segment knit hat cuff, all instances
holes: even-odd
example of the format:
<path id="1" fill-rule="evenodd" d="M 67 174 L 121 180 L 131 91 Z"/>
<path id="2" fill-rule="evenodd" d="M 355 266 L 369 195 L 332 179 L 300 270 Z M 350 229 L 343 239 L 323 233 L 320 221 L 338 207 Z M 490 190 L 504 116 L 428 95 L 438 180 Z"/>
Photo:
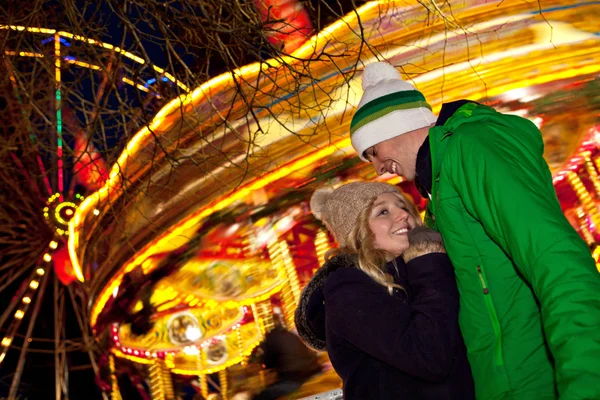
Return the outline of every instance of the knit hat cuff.
<path id="1" fill-rule="evenodd" d="M 362 160 L 369 162 L 364 156 L 364 152 L 371 147 L 377 144 L 400 135 L 422 128 L 427 127 L 436 122 L 437 119 L 430 109 L 425 107 L 417 107 L 419 108 L 403 109 L 394 111 L 361 126 L 352 133 L 351 138 L 352 145 Z"/>

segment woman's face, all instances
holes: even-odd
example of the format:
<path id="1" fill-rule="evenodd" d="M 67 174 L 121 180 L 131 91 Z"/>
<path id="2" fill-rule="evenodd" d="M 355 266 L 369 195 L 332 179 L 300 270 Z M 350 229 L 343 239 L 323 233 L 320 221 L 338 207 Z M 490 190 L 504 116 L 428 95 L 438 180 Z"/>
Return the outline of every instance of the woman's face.
<path id="1" fill-rule="evenodd" d="M 379 249 L 387 251 L 396 257 L 400 255 L 409 247 L 407 232 L 417 226 L 417 222 L 413 216 L 408 212 L 408 207 L 400 197 L 393 193 L 384 193 L 377 197 L 369 215 L 369 226 L 375 237 L 375 247 Z"/>

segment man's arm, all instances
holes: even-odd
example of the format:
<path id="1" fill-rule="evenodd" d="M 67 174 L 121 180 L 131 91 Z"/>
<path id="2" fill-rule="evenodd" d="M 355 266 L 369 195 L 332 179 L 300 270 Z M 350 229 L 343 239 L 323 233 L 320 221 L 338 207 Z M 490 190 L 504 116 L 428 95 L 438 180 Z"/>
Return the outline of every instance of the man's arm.
<path id="1" fill-rule="evenodd" d="M 506 126 L 474 123 L 459 127 L 461 135 L 456 135 L 450 174 L 468 211 L 478 218 L 489 237 L 505 251 L 531 286 L 541 304 L 544 331 L 555 361 L 558 389 L 561 399 L 585 399 L 600 398 L 600 277 L 586 245 L 562 214 L 547 165 L 542 156 L 542 143 L 539 132 L 534 125 L 515 117 L 508 117 Z"/>

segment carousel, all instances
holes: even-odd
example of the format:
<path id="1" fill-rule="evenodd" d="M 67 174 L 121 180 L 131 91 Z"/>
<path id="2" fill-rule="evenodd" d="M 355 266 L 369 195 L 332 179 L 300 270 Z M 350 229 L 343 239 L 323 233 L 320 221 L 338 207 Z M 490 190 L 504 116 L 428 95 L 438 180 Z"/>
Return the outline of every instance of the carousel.
<path id="1" fill-rule="evenodd" d="M 363 65 L 383 58 L 400 68 L 405 77 L 421 90 L 436 112 L 444 102 L 467 98 L 489 104 L 504 112 L 520 115 L 533 121 L 543 132 L 547 157 L 562 208 L 597 259 L 600 238 L 599 179 L 600 37 L 597 32 L 600 4 L 591 2 L 550 1 L 540 4 L 509 0 L 498 3 L 469 0 L 434 14 L 421 3 L 405 1 L 372 1 L 327 27 L 288 56 L 250 65 L 217 77 L 167 104 L 127 145 L 102 188 L 82 201 L 69 224 L 69 252 L 75 275 L 91 294 L 90 323 L 106 354 L 106 373 L 99 378 L 113 398 L 120 398 L 117 372 L 124 365 L 147 381 L 152 399 L 177 399 L 181 381 L 195 379 L 204 398 L 217 391 L 224 400 L 241 391 L 255 393 L 268 384 L 271 375 L 253 360 L 253 352 L 273 325 L 273 312 L 281 312 L 288 329 L 294 330 L 293 316 L 302 287 L 322 262 L 326 251 L 335 246 L 323 227 L 311 215 L 307 203 L 313 191 L 320 186 L 358 179 L 381 179 L 400 186 L 423 209 L 425 204 L 411 184 L 391 176 L 378 176 L 352 152 L 348 132 L 352 114 L 361 96 L 360 77 Z M 302 398 L 338 388 L 341 381 L 327 368 L 290 398 Z"/>

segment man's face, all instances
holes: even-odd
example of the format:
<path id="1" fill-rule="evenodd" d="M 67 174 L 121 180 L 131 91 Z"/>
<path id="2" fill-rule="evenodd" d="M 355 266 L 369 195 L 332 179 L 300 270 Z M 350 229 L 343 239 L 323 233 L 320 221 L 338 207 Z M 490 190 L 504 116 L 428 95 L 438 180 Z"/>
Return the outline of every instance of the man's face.
<path id="1" fill-rule="evenodd" d="M 416 164 L 417 152 L 423 141 L 422 135 L 418 134 L 420 130 L 403 134 L 374 145 L 365 151 L 367 159 L 372 162 L 377 174 L 381 175 L 387 172 L 393 174 L 401 176 L 410 181 L 414 180 L 416 176 Z"/>

